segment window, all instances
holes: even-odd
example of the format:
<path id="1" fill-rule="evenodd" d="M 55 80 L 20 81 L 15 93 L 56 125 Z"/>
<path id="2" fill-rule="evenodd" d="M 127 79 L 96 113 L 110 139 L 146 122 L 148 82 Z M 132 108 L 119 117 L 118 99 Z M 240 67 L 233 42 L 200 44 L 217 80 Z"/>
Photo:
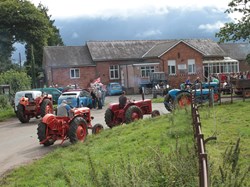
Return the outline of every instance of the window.
<path id="1" fill-rule="evenodd" d="M 155 71 L 155 67 L 153 66 L 142 66 L 141 69 L 141 77 L 149 77 L 150 73 L 156 72 Z"/>
<path id="2" fill-rule="evenodd" d="M 77 68 L 73 69 L 70 69 L 70 78 L 73 78 L 71 79 L 76 78 L 80 78 L 80 70 Z"/>
<path id="3" fill-rule="evenodd" d="M 196 73 L 196 71 L 195 60 L 193 59 L 188 59 L 188 74 L 192 74 Z"/>
<path id="4" fill-rule="evenodd" d="M 119 66 L 117 65 L 111 65 L 109 69 L 110 79 L 119 79 Z"/>
<path id="5" fill-rule="evenodd" d="M 168 71 L 169 75 L 175 75 L 176 73 L 176 61 L 174 60 L 168 60 Z"/>

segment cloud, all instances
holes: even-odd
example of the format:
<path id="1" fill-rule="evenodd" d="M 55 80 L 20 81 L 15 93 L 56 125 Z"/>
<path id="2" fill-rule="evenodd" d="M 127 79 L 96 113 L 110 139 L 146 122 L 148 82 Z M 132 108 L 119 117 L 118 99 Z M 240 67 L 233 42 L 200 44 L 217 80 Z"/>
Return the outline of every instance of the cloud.
<path id="1" fill-rule="evenodd" d="M 173 8 L 181 10 L 194 10 L 201 9 L 205 7 L 213 7 L 216 9 L 226 10 L 228 4 L 228 0 L 211 0 L 207 1 L 193 0 L 180 0 L 176 1 L 164 0 L 128 0 L 124 1 L 116 0 L 70 0 L 72 1 L 64 0 L 29 0 L 37 6 L 41 1 L 43 5 L 48 6 L 49 14 L 51 14 L 53 19 L 68 19 L 80 17 L 97 18 L 104 18 L 104 19 L 117 17 L 125 19 L 129 17 L 138 16 L 143 16 L 155 14 L 167 14 L 169 10 Z"/>
<path id="2" fill-rule="evenodd" d="M 218 30 L 225 25 L 224 24 L 224 23 L 220 21 L 218 21 L 212 24 L 202 24 L 198 26 L 199 29 L 204 30 L 208 32 L 213 32 Z"/>
<path id="3" fill-rule="evenodd" d="M 79 38 L 79 36 L 77 32 L 73 32 L 72 36 L 70 37 L 73 39 Z"/>
<path id="4" fill-rule="evenodd" d="M 150 38 L 161 35 L 162 33 L 160 30 L 156 29 L 155 30 L 153 29 L 149 30 L 146 31 L 141 33 L 137 33 L 136 36 L 138 38 L 149 38 L 150 36 Z"/>

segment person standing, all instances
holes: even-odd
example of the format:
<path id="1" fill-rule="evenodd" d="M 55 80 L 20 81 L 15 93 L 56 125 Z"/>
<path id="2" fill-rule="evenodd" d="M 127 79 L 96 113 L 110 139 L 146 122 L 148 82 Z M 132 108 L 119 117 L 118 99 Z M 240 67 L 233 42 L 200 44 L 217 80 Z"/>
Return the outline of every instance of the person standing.
<path id="1" fill-rule="evenodd" d="M 102 109 L 102 93 L 100 88 L 97 89 L 97 95 L 96 93 L 97 99 L 98 109 Z"/>
<path id="2" fill-rule="evenodd" d="M 105 102 L 106 92 L 106 86 L 104 85 L 102 85 L 101 89 L 102 95 L 102 99 L 101 97 L 102 102 L 102 106 L 104 106 Z"/>
<path id="3" fill-rule="evenodd" d="M 96 95 L 93 90 L 92 88 L 90 95 L 91 93 L 92 100 L 93 108 L 96 109 L 96 105 L 97 99 Z"/>

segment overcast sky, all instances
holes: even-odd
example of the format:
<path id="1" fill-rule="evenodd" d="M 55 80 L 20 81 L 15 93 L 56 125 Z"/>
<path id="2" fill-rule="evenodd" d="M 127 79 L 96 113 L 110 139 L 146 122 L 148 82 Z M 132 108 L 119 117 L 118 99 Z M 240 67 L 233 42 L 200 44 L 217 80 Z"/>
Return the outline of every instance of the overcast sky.
<path id="1" fill-rule="evenodd" d="M 214 11 L 224 11 L 228 6 L 229 0 L 29 0 L 36 5 L 38 5 L 40 1 L 41 3 L 49 8 L 49 12 L 54 19 L 70 19 L 78 17 L 86 17 L 97 18 L 97 17 L 105 19 L 105 18 L 116 17 L 124 18 L 124 19 L 135 16 L 137 17 L 148 15 L 160 14 L 164 14 L 168 13 L 171 8 L 177 8 L 181 11 L 186 10 L 193 10 L 202 9 L 207 7 L 214 8 Z"/>
<path id="2" fill-rule="evenodd" d="M 86 41 L 95 40 L 140 40 L 163 39 L 178 39 L 201 38 L 216 40 L 215 35 L 224 24 L 232 20 L 235 15 L 229 15 L 223 12 L 228 8 L 228 3 L 232 0 L 121 0 L 36 0 L 29 0 L 37 6 L 40 2 L 49 9 L 49 13 L 55 21 L 55 25 L 59 30 L 65 45 L 72 46 L 84 45 Z M 17 47 L 19 51 L 20 47 Z"/>

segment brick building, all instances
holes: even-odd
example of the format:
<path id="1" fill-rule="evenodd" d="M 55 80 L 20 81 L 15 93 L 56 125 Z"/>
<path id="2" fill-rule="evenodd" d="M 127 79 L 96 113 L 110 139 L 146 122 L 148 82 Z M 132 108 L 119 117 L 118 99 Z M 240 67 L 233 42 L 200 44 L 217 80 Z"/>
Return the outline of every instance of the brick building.
<path id="1" fill-rule="evenodd" d="M 169 84 L 173 87 L 178 87 L 181 82 L 186 80 L 187 76 L 190 76 L 193 82 L 197 76 L 201 76 L 204 82 L 210 73 L 228 73 L 240 71 L 242 66 L 243 71 L 250 70 L 250 68 L 243 60 L 250 51 L 250 44 L 242 44 L 244 50 L 239 50 L 236 56 L 233 52 L 237 44 L 219 44 L 213 41 L 205 39 L 190 39 L 188 40 L 153 40 L 109 41 L 89 41 L 83 46 L 53 46 L 44 48 L 43 65 L 48 85 L 57 84 L 60 86 L 66 86 L 70 84 L 77 84 L 82 88 L 87 88 L 92 81 L 98 77 L 100 77 L 102 83 L 106 84 L 110 82 L 120 82 L 125 88 L 137 93 L 140 82 L 146 80 L 151 72 L 156 72 L 160 71 L 165 73 L 168 78 Z"/>

